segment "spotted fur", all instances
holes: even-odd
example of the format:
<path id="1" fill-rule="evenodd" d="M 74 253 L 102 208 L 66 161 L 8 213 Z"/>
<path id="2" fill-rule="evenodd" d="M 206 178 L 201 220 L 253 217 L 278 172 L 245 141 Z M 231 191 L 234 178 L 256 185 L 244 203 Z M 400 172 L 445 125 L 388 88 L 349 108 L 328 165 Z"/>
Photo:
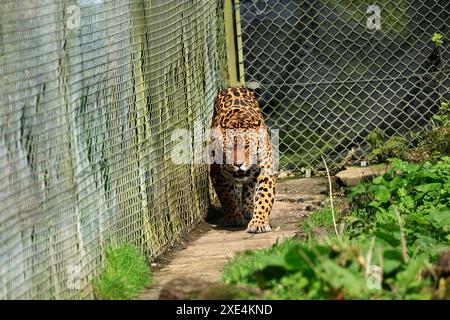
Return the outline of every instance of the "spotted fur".
<path id="1" fill-rule="evenodd" d="M 270 137 L 262 116 L 257 99 L 252 90 L 240 87 L 242 88 L 231 88 L 221 91 L 215 99 L 212 126 L 211 149 L 212 162 L 210 171 L 213 184 L 224 212 L 225 223 L 230 226 L 242 226 L 247 224 L 247 232 L 253 233 L 270 232 L 269 216 L 274 202 L 275 188 L 275 179 L 274 164 Z M 238 193 L 236 185 L 242 183 L 242 195 Z"/>

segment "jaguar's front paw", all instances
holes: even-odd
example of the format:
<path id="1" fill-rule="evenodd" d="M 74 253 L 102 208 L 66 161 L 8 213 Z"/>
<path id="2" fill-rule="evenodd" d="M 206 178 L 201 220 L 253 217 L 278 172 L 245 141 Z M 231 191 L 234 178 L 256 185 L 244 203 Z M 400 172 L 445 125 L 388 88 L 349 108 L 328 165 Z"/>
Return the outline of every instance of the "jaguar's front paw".
<path id="1" fill-rule="evenodd" d="M 246 231 L 249 233 L 262 233 L 269 232 L 271 231 L 271 227 L 268 221 L 265 221 L 251 220 L 249 223 Z"/>
<path id="2" fill-rule="evenodd" d="M 225 226 L 234 227 L 244 226 L 247 222 L 249 220 L 246 220 L 242 214 L 235 214 L 237 215 L 226 216 L 224 220 L 224 224 Z"/>

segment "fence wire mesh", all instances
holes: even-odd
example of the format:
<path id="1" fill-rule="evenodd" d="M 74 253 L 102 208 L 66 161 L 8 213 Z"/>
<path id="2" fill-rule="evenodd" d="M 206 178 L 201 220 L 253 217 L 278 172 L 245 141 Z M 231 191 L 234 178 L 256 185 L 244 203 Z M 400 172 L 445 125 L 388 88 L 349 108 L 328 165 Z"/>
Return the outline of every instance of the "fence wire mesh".
<path id="1" fill-rule="evenodd" d="M 206 211 L 209 195 L 206 165 L 176 165 L 170 160 L 174 144 L 170 133 L 175 129 L 186 129 L 193 138 L 196 123 L 201 131 L 209 127 L 214 97 L 226 77 L 225 37 L 223 33 L 223 0 L 0 0 L 0 299 L 93 298 L 91 280 L 100 273 L 104 257 L 104 248 L 108 243 L 126 241 L 136 244 L 151 258 L 157 256 L 192 226 Z"/>
<path id="2" fill-rule="evenodd" d="M 399 135 L 404 136 L 428 127 L 432 116 L 438 111 L 441 94 L 448 102 L 450 81 L 449 55 L 450 3 L 446 0 L 315 0 L 305 1 L 283 0 L 240 0 L 240 9 L 246 82 L 260 82 L 261 103 L 269 126 L 280 129 L 280 168 L 295 170 L 317 166 L 321 160 L 320 155 L 324 153 L 335 165 L 346 158 L 352 149 L 357 157 L 368 150 L 364 139 L 368 133 L 377 128 L 384 131 L 387 136 Z M 431 39 L 435 31 L 444 35 L 444 45 L 438 48 Z"/>

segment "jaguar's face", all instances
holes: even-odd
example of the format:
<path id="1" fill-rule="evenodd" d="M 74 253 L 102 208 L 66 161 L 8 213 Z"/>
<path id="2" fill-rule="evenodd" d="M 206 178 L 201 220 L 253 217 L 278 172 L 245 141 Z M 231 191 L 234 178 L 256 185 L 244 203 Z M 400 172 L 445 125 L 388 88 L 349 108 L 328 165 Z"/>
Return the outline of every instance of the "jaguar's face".
<path id="1" fill-rule="evenodd" d="M 215 145 L 214 155 L 218 155 L 219 151 L 222 156 L 216 156 L 213 163 L 222 164 L 222 169 L 225 174 L 239 180 L 250 176 L 257 168 L 259 141 L 258 131 L 253 129 L 225 129 L 220 131 L 220 139 L 221 143 Z"/>

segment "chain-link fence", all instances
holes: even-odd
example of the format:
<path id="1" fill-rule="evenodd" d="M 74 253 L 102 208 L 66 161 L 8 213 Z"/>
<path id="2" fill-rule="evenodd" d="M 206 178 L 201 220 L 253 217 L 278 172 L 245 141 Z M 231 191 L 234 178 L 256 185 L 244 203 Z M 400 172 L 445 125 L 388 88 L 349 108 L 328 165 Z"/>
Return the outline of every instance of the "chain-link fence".
<path id="1" fill-rule="evenodd" d="M 209 195 L 206 165 L 176 165 L 171 160 L 170 154 L 175 145 L 170 133 L 175 129 L 186 129 L 193 138 L 196 123 L 201 130 L 209 127 L 214 96 L 226 77 L 225 37 L 223 33 L 223 0 L 0 0 L 0 299 L 73 298 L 92 297 L 91 280 L 101 271 L 105 244 L 124 241 L 138 245 L 150 258 L 158 255 L 175 241 L 182 233 L 187 232 L 206 211 Z"/>
<path id="2" fill-rule="evenodd" d="M 261 86 L 261 103 L 269 126 L 280 129 L 280 167 L 295 170 L 319 164 L 321 154 L 327 155 L 335 163 L 339 163 L 353 149 L 357 155 L 359 151 L 368 149 L 364 139 L 368 133 L 377 128 L 384 131 L 387 136 L 404 135 L 427 127 L 433 114 L 438 111 L 441 93 L 448 101 L 450 84 L 449 73 L 450 2 L 446 0 L 307 0 L 240 0 L 240 7 L 245 73 L 245 80 L 259 82 Z M 444 45 L 438 48 L 430 39 L 437 32 L 444 35 Z"/>

